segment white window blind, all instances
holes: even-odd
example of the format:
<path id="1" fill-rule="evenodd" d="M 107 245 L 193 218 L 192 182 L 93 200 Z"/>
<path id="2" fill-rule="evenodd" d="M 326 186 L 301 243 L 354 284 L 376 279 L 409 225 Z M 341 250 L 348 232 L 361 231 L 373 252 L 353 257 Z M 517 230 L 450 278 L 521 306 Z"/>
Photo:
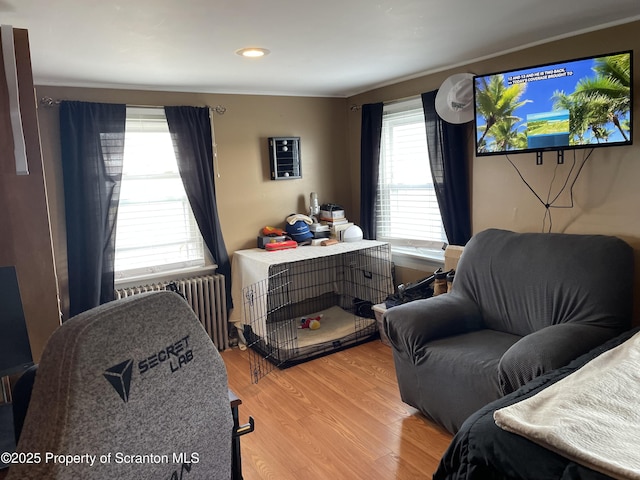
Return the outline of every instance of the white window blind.
<path id="1" fill-rule="evenodd" d="M 116 230 L 115 270 L 117 280 L 204 265 L 204 254 L 203 241 L 191 210 L 179 173 L 173 147 L 163 108 L 145 108 L 127 107 L 123 172 Z"/>
<path id="2" fill-rule="evenodd" d="M 414 251 L 410 253 L 418 253 L 421 248 L 438 249 L 447 241 L 435 193 L 430 169 L 423 110 L 420 98 L 391 104 L 384 106 L 382 130 L 379 180 L 378 184 L 376 212 L 377 218 L 377 239 L 390 242 L 394 251 Z"/>

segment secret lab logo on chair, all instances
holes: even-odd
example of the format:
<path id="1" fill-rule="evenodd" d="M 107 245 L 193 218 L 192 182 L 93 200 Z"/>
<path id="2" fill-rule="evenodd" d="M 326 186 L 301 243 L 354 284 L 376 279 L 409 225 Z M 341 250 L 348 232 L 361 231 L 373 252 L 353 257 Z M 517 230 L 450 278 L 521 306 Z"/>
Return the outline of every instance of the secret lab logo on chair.
<path id="1" fill-rule="evenodd" d="M 174 373 L 193 360 L 193 351 L 189 346 L 189 334 L 157 352 L 138 362 L 138 368 L 140 375 L 144 374 L 156 367 L 166 363 L 171 372 Z M 113 387 L 125 403 L 129 401 L 130 387 L 132 375 L 133 359 L 129 359 L 107 369 L 103 374 L 106 379 Z"/>

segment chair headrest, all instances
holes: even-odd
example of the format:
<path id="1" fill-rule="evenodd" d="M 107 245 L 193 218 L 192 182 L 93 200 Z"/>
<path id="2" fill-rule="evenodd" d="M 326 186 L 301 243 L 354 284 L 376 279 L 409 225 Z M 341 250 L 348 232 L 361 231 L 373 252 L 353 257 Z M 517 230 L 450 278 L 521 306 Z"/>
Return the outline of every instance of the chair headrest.
<path id="1" fill-rule="evenodd" d="M 152 292 L 105 304 L 68 320 L 51 337 L 42 356 L 29 408 L 18 447 L 20 451 L 53 452 L 69 455 L 96 455 L 93 466 L 86 462 L 63 466 L 43 462 L 18 471 L 11 468 L 11 478 L 72 478 L 101 479 L 124 478 L 168 478 L 188 466 L 190 479 L 229 478 L 232 424 L 225 367 L 220 355 L 190 307 L 179 295 L 171 292 Z M 215 454 L 215 446 L 218 442 L 224 444 L 224 455 Z M 110 455 L 110 462 L 100 462 L 100 455 Z M 220 467 L 227 469 L 219 478 L 214 472 Z M 117 454 L 134 456 L 122 458 L 119 464 L 116 458 Z"/>

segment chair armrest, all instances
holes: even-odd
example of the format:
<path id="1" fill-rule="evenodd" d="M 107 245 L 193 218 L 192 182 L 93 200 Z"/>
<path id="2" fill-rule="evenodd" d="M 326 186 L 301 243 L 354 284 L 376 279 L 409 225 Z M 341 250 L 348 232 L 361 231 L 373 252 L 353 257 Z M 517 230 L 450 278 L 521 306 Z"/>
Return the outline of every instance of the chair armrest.
<path id="1" fill-rule="evenodd" d="M 566 365 L 572 360 L 619 334 L 619 330 L 605 327 L 581 324 L 564 323 L 549 326 L 524 337 L 510 347 L 504 354 L 499 363 L 498 370 L 500 387 L 503 395 L 509 394 L 539 375 Z"/>
<path id="2" fill-rule="evenodd" d="M 427 299 L 419 300 L 390 308 L 384 313 L 383 325 L 390 342 L 396 350 L 405 351 L 413 357 L 418 350 L 424 348 L 425 343 L 437 339 L 480 329 L 482 324 L 479 308 L 472 300 L 452 292 Z"/>

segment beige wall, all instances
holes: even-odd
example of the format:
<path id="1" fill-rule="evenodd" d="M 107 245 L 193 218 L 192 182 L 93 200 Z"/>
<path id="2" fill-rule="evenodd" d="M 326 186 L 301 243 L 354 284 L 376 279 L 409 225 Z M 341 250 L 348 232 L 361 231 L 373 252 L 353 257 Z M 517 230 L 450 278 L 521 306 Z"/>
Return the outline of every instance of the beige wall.
<path id="1" fill-rule="evenodd" d="M 640 26 L 640 21 L 503 55 L 466 66 L 401 82 L 344 99 L 208 94 L 89 89 L 39 86 L 37 97 L 47 96 L 57 99 L 126 103 L 140 105 L 223 105 L 228 109 L 224 115 L 213 114 L 219 161 L 216 187 L 223 232 L 230 253 L 238 249 L 253 247 L 258 230 L 265 225 L 280 224 L 289 212 L 306 212 L 309 192 L 316 191 L 321 201 L 343 203 L 351 220 L 359 221 L 359 182 L 360 110 L 351 110 L 349 106 L 380 101 L 389 102 L 437 89 L 444 79 L 456 72 L 486 73 L 596 54 L 631 49 L 640 51 L 640 37 L 634 34 Z M 636 211 L 640 195 L 636 179 L 640 179 L 640 147 L 637 117 L 634 126 L 636 141 L 634 146 L 596 149 L 574 187 L 574 208 L 552 210 L 553 232 L 589 233 L 593 232 L 619 235 L 640 251 L 640 220 Z M 519 231 L 543 231 L 544 209 L 522 182 L 504 156 L 474 158 L 470 154 L 473 232 L 494 226 Z M 62 183 L 59 150 L 57 108 L 41 108 L 38 113 L 42 137 L 43 153 L 52 219 L 53 240 L 64 305 L 65 299 L 66 263 Z M 303 178 L 298 180 L 269 181 L 267 136 L 301 136 Z M 567 174 L 573 158 L 568 151 L 565 165 L 557 168 L 553 157 L 547 153 L 543 166 L 536 166 L 534 155 L 513 155 L 512 159 L 535 189 L 545 195 L 555 172 L 554 192 Z M 399 283 L 423 277 L 426 272 L 397 268 Z M 640 91 L 639 63 L 636 58 L 634 73 L 636 91 Z M 564 206 L 570 199 L 564 194 L 558 202 Z M 474 132 L 469 128 L 469 152 Z M 637 113 L 638 98 L 637 94 L 633 105 Z M 581 160 L 583 152 L 578 150 L 577 157 Z"/>
<path id="2" fill-rule="evenodd" d="M 619 236 L 629 242 L 636 249 L 636 270 L 640 276 L 640 214 L 638 210 L 640 203 L 640 110 L 638 106 L 640 87 L 640 36 L 636 35 L 640 27 L 640 21 L 530 48 L 451 70 L 421 77 L 354 96 L 348 100 L 350 105 L 395 100 L 437 89 L 443 80 L 453 73 L 466 72 L 481 74 L 586 56 L 633 49 L 636 53 L 634 68 L 634 129 L 635 137 L 633 146 L 595 149 L 575 185 L 572 209 L 552 209 L 552 232 L 583 233 L 599 233 Z M 518 231 L 542 231 L 545 209 L 522 182 L 505 156 L 475 158 L 471 154 L 472 228 L 475 233 L 492 226 Z M 524 176 L 544 200 L 552 183 L 552 192 L 557 192 L 569 171 L 573 160 L 573 152 L 566 151 L 564 165 L 558 167 L 553 154 L 545 154 L 543 166 L 535 166 L 535 154 L 512 155 L 511 159 L 521 170 Z M 349 115 L 349 151 L 353 178 L 358 178 L 359 172 L 359 115 Z M 571 199 L 566 193 L 559 198 L 557 205 L 568 205 Z M 578 164 L 587 151 L 578 150 L 575 154 Z M 473 130 L 469 127 L 469 147 L 472 152 Z M 355 190 L 352 202 L 359 208 L 358 194 Z M 607 263 L 605 251 L 601 258 L 593 260 Z M 636 291 L 640 289 L 636 279 Z"/>
<path id="3" fill-rule="evenodd" d="M 55 99 L 121 103 L 136 105 L 166 105 L 225 106 L 226 112 L 222 115 L 214 114 L 214 127 L 218 153 L 216 189 L 221 225 L 229 254 L 236 250 L 255 247 L 259 230 L 266 225 L 283 227 L 285 217 L 291 213 L 307 213 L 310 192 L 317 191 L 320 202 L 332 202 L 344 204 L 347 214 L 353 213 L 350 178 L 344 172 L 347 162 L 346 99 L 182 93 L 38 86 L 36 96 Z M 62 170 L 60 159 L 58 107 L 41 107 L 38 112 L 51 209 L 53 238 L 64 311 L 68 311 L 67 288 L 66 245 Z M 267 140 L 271 136 L 300 136 L 301 140 L 302 179 L 271 181 L 270 176 Z"/>

